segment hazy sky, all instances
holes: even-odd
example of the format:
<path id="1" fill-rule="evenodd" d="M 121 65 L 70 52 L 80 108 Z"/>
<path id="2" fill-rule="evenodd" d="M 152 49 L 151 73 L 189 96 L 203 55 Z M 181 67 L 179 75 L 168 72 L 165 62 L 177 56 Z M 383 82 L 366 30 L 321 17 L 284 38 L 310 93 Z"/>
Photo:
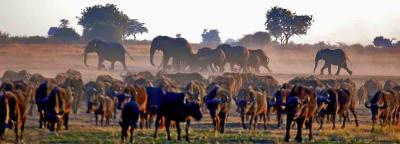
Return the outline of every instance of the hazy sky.
<path id="1" fill-rule="evenodd" d="M 64 18 L 70 20 L 71 26 L 81 33 L 82 27 L 77 24 L 77 17 L 85 7 L 101 4 L 112 3 L 117 5 L 120 10 L 121 10 L 131 18 L 136 18 L 145 23 L 149 29 L 149 33 L 137 37 L 140 39 L 151 39 L 158 35 L 162 35 L 175 36 L 175 34 L 180 33 L 191 42 L 201 42 L 201 34 L 204 28 L 213 29 L 219 29 L 221 38 L 224 42 L 228 37 L 236 39 L 246 34 L 264 30 L 265 15 L 268 9 L 276 5 L 285 8 L 289 9 L 299 14 L 304 14 L 313 15 L 314 22 L 306 36 L 296 37 L 292 40 L 298 43 L 314 43 L 320 41 L 326 41 L 332 43 L 340 42 L 370 44 L 373 38 L 378 35 L 382 35 L 386 37 L 400 39 L 400 0 L 334 0 L 330 1 L 322 0 L 0 0 L 0 30 L 8 33 L 12 35 L 39 35 L 46 36 L 49 27 L 58 25 L 60 19 Z"/>

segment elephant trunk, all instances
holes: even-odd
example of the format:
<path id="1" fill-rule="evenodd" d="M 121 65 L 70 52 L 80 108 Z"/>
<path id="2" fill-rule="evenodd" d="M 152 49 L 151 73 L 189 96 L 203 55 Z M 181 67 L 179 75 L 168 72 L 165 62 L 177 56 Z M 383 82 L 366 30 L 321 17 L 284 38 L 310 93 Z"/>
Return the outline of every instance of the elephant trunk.
<path id="1" fill-rule="evenodd" d="M 87 61 L 87 56 L 88 52 L 85 50 L 84 55 L 84 62 L 85 66 L 88 66 Z"/>
<path id="2" fill-rule="evenodd" d="M 153 61 L 154 56 L 156 49 L 153 47 L 151 47 L 150 50 L 150 62 L 154 67 L 155 65 Z"/>
<path id="3" fill-rule="evenodd" d="M 316 59 L 315 60 L 315 64 L 313 72 L 315 73 L 316 67 L 317 69 L 318 61 L 320 60 Z"/>

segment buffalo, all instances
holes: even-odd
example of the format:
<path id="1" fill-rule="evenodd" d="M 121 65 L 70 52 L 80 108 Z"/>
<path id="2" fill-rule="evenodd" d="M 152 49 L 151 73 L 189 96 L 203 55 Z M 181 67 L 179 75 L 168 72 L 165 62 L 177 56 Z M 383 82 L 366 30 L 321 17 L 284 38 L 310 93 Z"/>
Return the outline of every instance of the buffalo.
<path id="1" fill-rule="evenodd" d="M 224 133 L 224 125 L 230 108 L 231 102 L 231 95 L 229 91 L 222 87 L 216 84 L 210 84 L 207 89 L 209 90 L 207 94 L 204 98 L 207 107 L 214 125 L 214 130 L 220 132 L 220 133 Z"/>
<path id="2" fill-rule="evenodd" d="M 200 111 L 200 106 L 198 100 L 189 100 L 184 93 L 167 92 L 164 97 L 163 97 L 161 106 L 158 114 L 156 120 L 154 137 L 157 137 L 157 133 L 159 125 L 159 121 L 161 120 L 161 117 L 165 117 L 165 123 L 167 134 L 167 136 L 168 140 L 172 140 L 171 139 L 169 128 L 171 123 L 171 121 L 175 121 L 178 135 L 178 139 L 180 142 L 181 138 L 180 135 L 181 131 L 180 127 L 179 122 L 186 122 L 186 126 L 185 130 L 186 134 L 186 138 L 185 136 L 186 141 L 189 141 L 189 133 L 190 121 L 191 123 L 190 117 L 192 117 L 196 120 L 200 120 L 202 117 L 202 115 Z"/>
<path id="3" fill-rule="evenodd" d="M 287 114 L 287 122 L 285 139 L 286 143 L 290 141 L 290 130 L 292 123 L 292 122 L 296 122 L 297 126 L 297 134 L 295 138 L 296 142 L 302 142 L 302 130 L 304 123 L 309 131 L 309 139 L 312 140 L 312 126 L 313 118 L 315 114 L 317 107 L 316 95 L 315 94 L 312 90 L 303 86 L 296 85 L 298 86 L 293 87 L 286 101 L 286 105 L 285 109 Z"/>
<path id="4" fill-rule="evenodd" d="M 134 142 L 133 141 L 133 132 L 136 127 L 137 127 L 136 124 L 138 120 L 139 116 L 139 107 L 136 102 L 132 101 L 130 101 L 124 105 L 121 111 L 121 118 L 120 125 L 122 130 L 121 137 L 122 142 L 124 142 L 127 137 L 127 132 L 130 127 L 130 143 Z"/>
<path id="5" fill-rule="evenodd" d="M 389 91 L 384 90 L 380 90 L 370 99 L 370 103 L 365 103 L 365 107 L 370 109 L 372 114 L 371 118 L 372 122 L 372 127 L 371 131 L 374 131 L 374 128 L 376 123 L 379 119 L 382 120 L 381 123 L 384 122 L 390 125 L 391 121 L 395 122 L 396 115 L 398 110 L 399 110 L 399 99 L 396 92 L 391 90 Z"/>
<path id="6" fill-rule="evenodd" d="M 266 123 L 267 111 L 268 105 L 267 107 L 267 102 L 266 93 L 257 91 L 250 87 L 250 88 L 240 90 L 238 96 L 236 97 L 237 111 L 241 116 L 242 125 L 244 129 L 246 129 L 245 122 L 244 124 L 244 119 L 245 115 L 250 115 L 250 118 L 249 125 L 251 129 L 252 125 L 254 130 L 258 121 L 258 117 L 259 117 L 263 118 L 264 124 L 264 129 L 267 129 Z"/>

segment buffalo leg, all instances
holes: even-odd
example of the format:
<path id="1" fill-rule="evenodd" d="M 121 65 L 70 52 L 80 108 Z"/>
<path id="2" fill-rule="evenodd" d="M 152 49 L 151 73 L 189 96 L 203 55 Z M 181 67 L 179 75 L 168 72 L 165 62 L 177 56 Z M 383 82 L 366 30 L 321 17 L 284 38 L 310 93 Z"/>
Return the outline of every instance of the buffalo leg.
<path id="1" fill-rule="evenodd" d="M 159 123 L 161 119 L 161 116 L 157 115 L 156 118 L 155 125 L 155 129 L 154 138 L 158 137 L 157 136 L 157 132 L 159 127 Z"/>
<path id="2" fill-rule="evenodd" d="M 95 123 L 97 127 L 98 125 L 98 114 L 95 114 Z"/>
<path id="3" fill-rule="evenodd" d="M 126 138 L 127 138 L 127 131 L 129 127 L 129 126 L 122 122 L 120 122 L 121 128 L 122 129 L 121 134 L 121 139 L 122 143 L 124 143 Z"/>
<path id="4" fill-rule="evenodd" d="M 332 121 L 333 125 L 332 129 L 335 129 L 336 127 L 336 120 L 337 114 L 333 114 L 332 117 Z"/>
<path id="5" fill-rule="evenodd" d="M 356 127 L 360 126 L 359 125 L 357 117 L 354 106 L 350 108 L 350 110 L 352 113 L 355 119 Z"/>
<path id="6" fill-rule="evenodd" d="M 133 143 L 133 135 L 134 129 L 134 125 L 131 125 L 130 132 L 130 143 Z"/>
<path id="7" fill-rule="evenodd" d="M 64 122 L 63 120 L 65 129 L 66 130 L 70 129 L 68 127 L 69 118 L 69 114 L 67 113 L 66 113 L 63 118 L 64 118 Z"/>
<path id="8" fill-rule="evenodd" d="M 104 118 L 104 114 L 101 114 L 101 116 L 100 125 L 103 126 L 104 125 L 103 122 Z"/>
<path id="9" fill-rule="evenodd" d="M 278 111 L 276 117 L 277 115 L 277 119 L 278 123 L 277 125 L 278 129 L 281 129 L 281 125 L 282 121 L 281 118 L 282 116 L 280 111 Z"/>
<path id="10" fill-rule="evenodd" d="M 253 126 L 253 120 L 255 124 L 255 122 L 254 118 L 255 120 L 254 116 L 255 118 L 254 114 L 251 114 L 249 122 L 249 126 L 250 128 L 248 129 L 252 129 L 252 127 L 255 129 Z"/>
<path id="11" fill-rule="evenodd" d="M 309 130 L 309 140 L 311 141 L 313 138 L 312 132 L 312 128 L 313 118 L 309 118 L 308 122 L 308 126 L 307 126 Z"/>
<path id="12" fill-rule="evenodd" d="M 20 130 L 21 128 L 20 133 L 20 141 L 23 142 L 23 133 L 25 125 L 26 119 L 25 117 L 21 122 L 21 126 Z"/>
<path id="13" fill-rule="evenodd" d="M 262 114 L 264 125 L 264 129 L 266 130 L 267 129 L 266 118 L 266 113 L 264 113 Z"/>
<path id="14" fill-rule="evenodd" d="M 177 131 L 177 138 L 179 142 L 181 139 L 181 130 L 180 125 L 178 121 L 175 121 L 175 123 Z"/>
<path id="15" fill-rule="evenodd" d="M 291 126 L 293 119 L 292 117 L 288 116 L 287 116 L 286 131 L 285 138 L 285 142 L 290 142 L 290 132 Z"/>
<path id="16" fill-rule="evenodd" d="M 217 125 L 218 125 L 216 118 L 217 119 L 215 116 L 212 116 L 212 120 L 214 127 L 214 131 L 220 130 L 219 129 Z"/>
<path id="17" fill-rule="evenodd" d="M 297 142 L 302 143 L 302 128 L 305 120 L 304 118 L 300 118 L 296 120 L 297 124 L 297 133 L 295 139 Z"/>
<path id="18" fill-rule="evenodd" d="M 170 119 L 166 119 L 165 123 L 167 135 L 167 139 L 170 140 L 171 140 L 170 131 L 170 126 L 171 120 Z"/>
<path id="19" fill-rule="evenodd" d="M 224 126 L 226 118 L 226 114 L 227 113 L 223 112 L 219 114 L 220 116 L 219 115 L 220 119 L 220 123 L 219 121 L 220 127 L 220 133 L 224 133 Z"/>
<path id="20" fill-rule="evenodd" d="M 15 139 L 16 143 L 19 143 L 19 139 L 18 130 L 19 129 L 18 126 L 19 125 L 18 120 L 14 125 Z"/>
<path id="21" fill-rule="evenodd" d="M 325 113 L 321 112 L 320 117 L 320 125 L 319 129 L 322 129 L 325 117 Z"/>
<path id="22" fill-rule="evenodd" d="M 344 119 L 343 120 L 342 124 L 342 128 L 345 128 L 346 121 L 348 117 L 348 114 L 347 113 L 343 113 L 342 115 Z"/>
<path id="23" fill-rule="evenodd" d="M 245 117 L 244 114 L 241 114 L 241 120 L 243 129 L 246 129 L 246 126 L 244 118 Z"/>
<path id="24" fill-rule="evenodd" d="M 186 126 L 185 129 L 186 137 L 186 141 L 189 142 L 190 141 L 189 138 L 189 132 L 190 124 L 190 120 L 187 120 Z"/>

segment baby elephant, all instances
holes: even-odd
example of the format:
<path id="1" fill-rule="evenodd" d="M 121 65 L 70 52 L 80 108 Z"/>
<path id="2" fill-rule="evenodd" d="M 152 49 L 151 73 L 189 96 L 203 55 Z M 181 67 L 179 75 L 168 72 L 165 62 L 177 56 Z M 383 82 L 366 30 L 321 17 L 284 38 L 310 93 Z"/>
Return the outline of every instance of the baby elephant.
<path id="1" fill-rule="evenodd" d="M 124 105 L 121 111 L 121 115 L 122 121 L 120 121 L 120 125 L 122 130 L 121 139 L 123 143 L 124 143 L 127 137 L 127 132 L 130 126 L 130 143 L 134 142 L 133 141 L 133 132 L 135 127 L 136 129 L 136 124 L 138 120 L 139 116 L 139 108 L 135 101 L 130 101 Z"/>

